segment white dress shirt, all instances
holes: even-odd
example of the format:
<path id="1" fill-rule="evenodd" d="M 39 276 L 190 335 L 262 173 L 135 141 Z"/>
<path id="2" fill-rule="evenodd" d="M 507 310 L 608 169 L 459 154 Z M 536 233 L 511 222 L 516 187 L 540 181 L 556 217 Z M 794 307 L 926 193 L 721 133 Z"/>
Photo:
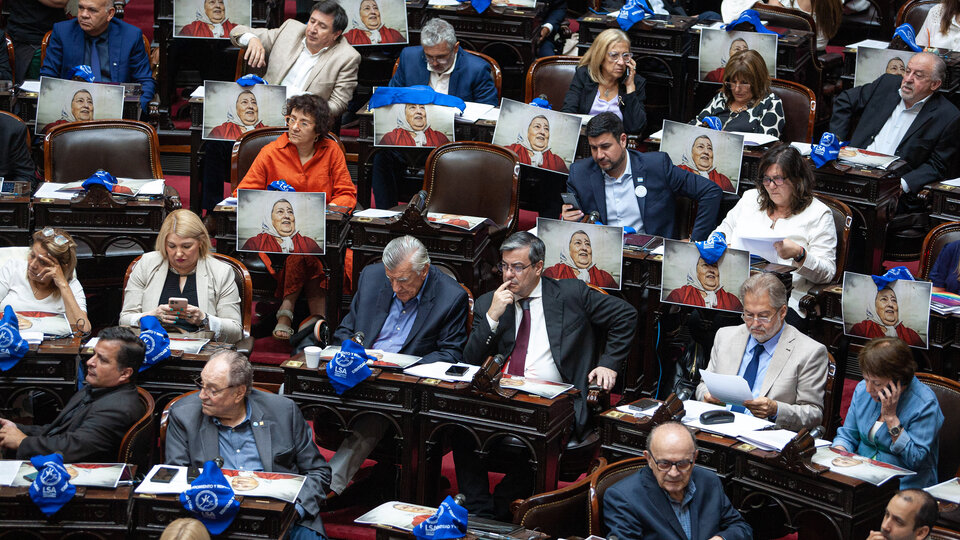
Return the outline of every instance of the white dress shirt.
<path id="1" fill-rule="evenodd" d="M 896 151 L 905 135 L 930 96 L 927 96 L 910 107 L 906 107 L 902 98 L 898 103 L 890 117 L 875 137 L 873 141 L 866 149 L 889 155 L 896 155 Z M 901 178 L 900 182 L 903 192 L 909 192 L 909 187 L 906 181 Z"/>
<path id="2" fill-rule="evenodd" d="M 329 47 L 325 47 L 316 53 L 310 53 L 304 38 L 301 40 L 302 46 L 298 58 L 279 84 L 287 88 L 287 97 L 303 94 L 308 81 L 308 76 L 311 70 L 316 64 L 320 55 L 324 53 Z M 246 33 L 236 40 L 240 45 L 246 47 L 251 39 L 257 37 L 251 33 Z M 269 84 L 278 84 L 274 81 L 268 81 Z"/>
<path id="3" fill-rule="evenodd" d="M 928 46 L 956 51 L 960 50 L 960 22 L 955 18 L 951 21 L 946 34 L 940 32 L 942 17 L 942 4 L 938 3 L 931 8 L 921 28 L 916 34 L 916 43 L 924 48 Z"/>
<path id="4" fill-rule="evenodd" d="M 445 94 L 449 94 L 449 86 L 450 78 L 456 64 L 456 53 L 454 53 L 453 61 L 448 69 L 442 72 L 436 72 L 432 67 L 428 61 L 427 68 L 430 74 L 430 79 L 429 86 L 437 92 Z"/>
<path id="5" fill-rule="evenodd" d="M 524 377 L 533 378 L 555 382 L 563 382 L 562 378 L 552 355 L 547 333 L 542 300 L 542 281 L 538 281 L 537 285 L 527 298 L 530 299 L 529 305 L 531 321 L 530 332 L 526 358 L 524 366 Z M 516 337 L 523 315 L 523 310 L 518 299 L 512 304 L 515 311 L 515 323 L 514 334 Z M 496 332 L 500 321 L 493 321 L 487 313 L 487 321 L 492 331 Z M 525 271 L 533 271 L 531 267 Z M 508 371 L 506 366 L 504 372 Z"/>
<path id="6" fill-rule="evenodd" d="M 605 197 L 607 210 L 606 225 L 632 227 L 639 233 L 643 231 L 643 220 L 633 180 L 630 157 L 628 151 L 625 156 L 625 168 L 623 174 L 616 179 L 603 172 Z"/>

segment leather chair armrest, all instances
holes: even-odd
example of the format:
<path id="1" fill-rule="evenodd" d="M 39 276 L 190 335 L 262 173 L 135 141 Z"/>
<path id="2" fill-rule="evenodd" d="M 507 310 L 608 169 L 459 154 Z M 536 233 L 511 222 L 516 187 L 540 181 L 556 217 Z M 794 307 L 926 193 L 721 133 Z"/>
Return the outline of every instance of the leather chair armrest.
<path id="1" fill-rule="evenodd" d="M 236 350 L 241 353 L 248 357 L 249 357 L 252 351 L 254 343 L 254 339 L 252 336 L 248 336 L 241 339 L 236 345 Z"/>

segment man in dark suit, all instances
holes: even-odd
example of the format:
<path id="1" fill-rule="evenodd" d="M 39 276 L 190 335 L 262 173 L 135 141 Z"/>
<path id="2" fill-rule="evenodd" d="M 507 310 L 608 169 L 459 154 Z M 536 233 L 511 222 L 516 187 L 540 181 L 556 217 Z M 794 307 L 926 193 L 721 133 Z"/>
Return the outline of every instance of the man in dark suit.
<path id="1" fill-rule="evenodd" d="M 28 132 L 25 124 L 10 115 L 0 113 L 0 176 L 6 181 L 26 181 L 31 182 L 31 190 L 37 181 L 36 168 L 28 149 Z"/>
<path id="2" fill-rule="evenodd" d="M 405 47 L 400 55 L 396 71 L 390 81 L 388 86 L 399 87 L 427 85 L 437 92 L 455 96 L 467 101 L 498 105 L 498 97 L 490 66 L 485 60 L 460 48 L 452 24 L 436 17 L 426 22 L 421 31 L 420 46 Z M 401 179 L 400 173 L 405 167 L 405 155 L 409 155 L 409 149 L 403 154 L 396 150 L 381 150 L 374 155 L 372 169 L 372 187 L 374 194 L 374 205 L 378 208 L 389 209 L 397 204 L 400 196 L 398 186 Z M 421 152 L 413 157 L 422 163 L 428 152 Z"/>
<path id="3" fill-rule="evenodd" d="M 705 240 L 717 223 L 718 214 L 723 193 L 719 186 L 707 179 L 675 167 L 667 154 L 660 152 L 640 153 L 626 148 L 627 137 L 620 119 L 612 113 L 606 112 L 593 117 L 587 124 L 587 135 L 592 157 L 576 161 L 571 167 L 566 189 L 576 196 L 581 209 L 577 210 L 566 204 L 562 208 L 562 220 L 582 221 L 587 213 L 598 212 L 600 221 L 608 225 L 633 227 L 637 232 L 677 239 L 675 196 L 682 195 L 697 203 L 697 215 L 691 235 L 693 241 Z"/>
<path id="4" fill-rule="evenodd" d="M 314 442 L 311 429 L 296 404 L 288 398 L 253 388 L 253 367 L 245 356 L 235 351 L 221 350 L 210 357 L 201 373 L 198 392 L 181 399 L 171 407 L 165 445 L 165 462 L 172 465 L 202 467 L 207 461 L 222 457 L 224 469 L 302 474 L 306 479 L 297 497 L 296 508 L 300 518 L 289 534 L 291 539 L 326 538 L 319 512 L 330 482 L 330 470 Z"/>
<path id="5" fill-rule="evenodd" d="M 619 538 L 653 540 L 687 538 L 698 540 L 752 540 L 752 530 L 728 499 L 718 478 L 714 472 L 694 466 L 698 451 L 695 437 L 689 429 L 677 422 L 668 422 L 654 428 L 649 435 L 645 454 L 648 466 L 618 482 L 605 491 L 603 498 L 604 525 L 609 529 L 608 537 L 615 535 Z"/>
<path id="6" fill-rule="evenodd" d="M 78 65 L 87 65 L 92 68 L 96 82 L 112 82 L 116 83 L 135 82 L 141 85 L 142 94 L 140 104 L 142 109 L 147 110 L 149 102 L 154 96 L 156 83 L 153 79 L 141 31 L 133 25 L 114 19 L 115 10 L 112 0 L 79 0 L 77 19 L 60 22 L 54 25 L 41 72 L 41 76 L 69 79 L 71 71 Z"/>
<path id="7" fill-rule="evenodd" d="M 133 331 L 124 327 L 110 327 L 100 332 L 98 341 L 94 347 L 94 354 L 86 363 L 85 387 L 72 396 L 52 423 L 45 425 L 22 425 L 0 418 L 0 447 L 16 452 L 16 459 L 28 459 L 34 456 L 60 452 L 66 462 L 115 462 L 121 442 L 126 432 L 144 413 L 134 381 L 144 358 L 145 347 Z"/>
<path id="8" fill-rule="evenodd" d="M 504 370 L 507 374 L 572 384 L 581 392 L 574 401 L 575 423 L 573 436 L 580 440 L 587 432 L 588 414 L 585 403 L 590 384 L 596 384 L 608 390 L 614 386 L 618 372 L 629 352 L 637 321 L 637 311 L 625 301 L 590 288 L 580 280 L 558 280 L 543 278 L 545 246 L 539 238 L 527 232 L 518 232 L 507 238 L 500 248 L 503 284 L 495 291 L 484 294 L 475 303 L 473 329 L 464 351 L 464 362 L 480 364 L 488 357 L 498 354 L 509 357 Z M 515 499 L 529 496 L 532 490 L 533 473 L 525 460 L 518 460 L 516 468 L 506 474 L 491 498 L 485 469 L 467 437 L 453 441 L 458 486 L 466 498 L 466 506 L 473 513 L 483 516 L 503 517 L 509 513 L 508 505 Z M 594 363 L 596 353 L 601 343 L 603 351 Z"/>
<path id="9" fill-rule="evenodd" d="M 557 54 L 557 50 L 558 40 L 562 54 L 563 41 L 559 35 L 559 30 L 567 12 L 567 0 L 550 0 L 547 5 L 546 14 L 543 18 L 536 41 L 537 53 L 538 58 Z"/>
<path id="10" fill-rule="evenodd" d="M 840 139 L 849 141 L 850 146 L 898 156 L 908 163 L 908 171 L 901 177 L 901 186 L 904 192 L 915 195 L 927 184 L 955 176 L 958 170 L 957 161 L 960 157 L 960 111 L 938 91 L 946 74 L 945 62 L 938 56 L 930 53 L 917 53 L 910 59 L 904 76 L 884 74 L 871 83 L 849 89 L 840 94 L 834 102 L 830 130 Z M 858 116 L 859 121 L 855 129 L 851 129 Z"/>
<path id="11" fill-rule="evenodd" d="M 383 264 L 370 265 L 362 271 L 350 311 L 334 334 L 336 344 L 349 339 L 359 331 L 364 333 L 366 345 L 373 349 L 422 357 L 420 363 L 445 362 L 456 363 L 461 361 L 463 348 L 467 338 L 466 325 L 468 298 L 464 289 L 452 278 L 431 266 L 425 245 L 411 235 L 392 239 L 383 250 Z M 359 418 L 330 461 L 333 477 L 330 488 L 338 494 L 342 492 L 389 427 L 389 422 L 376 414 Z"/>

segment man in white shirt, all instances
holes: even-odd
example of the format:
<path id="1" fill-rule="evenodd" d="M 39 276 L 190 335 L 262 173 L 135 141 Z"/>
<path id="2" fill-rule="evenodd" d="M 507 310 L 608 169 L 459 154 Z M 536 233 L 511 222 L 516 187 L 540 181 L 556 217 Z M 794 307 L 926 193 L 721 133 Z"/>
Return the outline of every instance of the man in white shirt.
<path id="1" fill-rule="evenodd" d="M 610 391 L 629 352 L 636 327 L 637 310 L 623 300 L 592 289 L 580 280 L 543 278 L 545 246 L 539 238 L 527 232 L 517 232 L 506 239 L 500 248 L 503 283 L 497 290 L 482 295 L 475 303 L 473 330 L 464 349 L 464 362 L 480 364 L 488 357 L 501 353 L 506 359 L 505 374 L 572 384 L 581 392 L 574 401 L 575 421 L 573 439 L 580 440 L 588 431 L 589 416 L 585 403 L 590 384 L 596 384 Z M 514 470 L 509 471 L 491 496 L 485 468 L 476 454 L 471 437 L 457 437 L 453 445 L 459 490 L 466 496 L 466 506 L 470 512 L 482 516 L 504 518 L 509 514 L 509 502 L 532 494 L 533 471 L 526 459 L 518 459 Z"/>
<path id="2" fill-rule="evenodd" d="M 956 176 L 958 155 L 960 144 L 960 111 L 948 100 L 938 92 L 946 74 L 946 65 L 939 56 L 929 53 L 918 53 L 912 57 L 902 78 L 893 74 L 884 74 L 872 83 L 844 91 L 835 100 L 829 129 L 841 140 L 848 140 L 850 146 L 897 156 L 906 161 L 908 166 L 901 179 L 901 186 L 904 192 L 914 195 L 927 184 Z M 860 120 L 855 129 L 850 128 L 858 116 Z"/>

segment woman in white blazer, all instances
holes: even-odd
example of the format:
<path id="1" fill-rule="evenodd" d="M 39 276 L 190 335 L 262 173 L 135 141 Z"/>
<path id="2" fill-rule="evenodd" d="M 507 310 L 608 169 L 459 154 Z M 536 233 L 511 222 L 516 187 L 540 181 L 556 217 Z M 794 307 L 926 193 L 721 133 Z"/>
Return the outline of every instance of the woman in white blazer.
<path id="1" fill-rule="evenodd" d="M 138 325 L 141 317 L 151 315 L 157 318 L 169 332 L 192 332 L 208 331 L 213 333 L 215 341 L 237 343 L 243 336 L 241 302 L 232 267 L 214 258 L 208 233 L 199 217 L 188 209 L 180 209 L 169 214 L 162 225 L 157 238 L 155 251 L 143 255 L 132 271 L 125 288 L 123 305 L 119 321 L 121 325 Z M 187 299 L 186 306 L 178 306 L 175 300 L 171 306 L 171 299 Z"/>

